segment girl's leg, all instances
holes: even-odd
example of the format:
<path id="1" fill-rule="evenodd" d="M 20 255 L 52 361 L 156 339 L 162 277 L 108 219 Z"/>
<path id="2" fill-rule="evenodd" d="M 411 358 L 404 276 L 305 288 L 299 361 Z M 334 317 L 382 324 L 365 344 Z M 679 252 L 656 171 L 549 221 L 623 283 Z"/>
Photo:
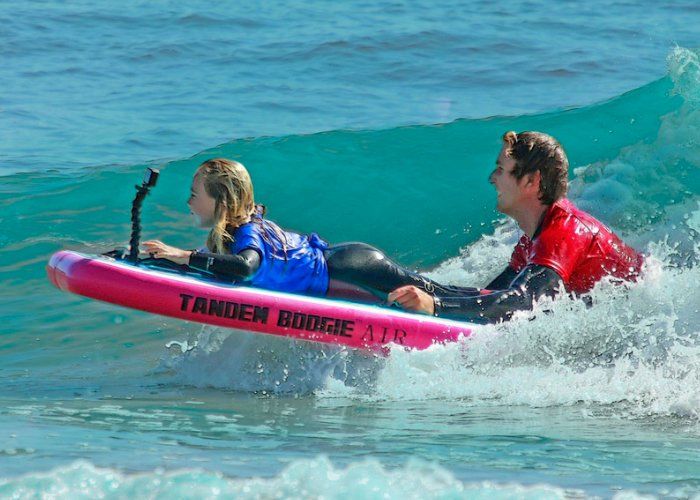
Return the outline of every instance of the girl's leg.
<path id="1" fill-rule="evenodd" d="M 379 250 L 369 245 L 362 243 L 345 243 L 332 246 L 324 251 L 327 262 L 331 280 L 337 280 L 358 286 L 385 298 L 386 294 L 402 286 L 413 285 L 431 294 L 439 293 L 443 295 L 458 294 L 462 296 L 469 294 L 479 295 L 479 290 L 475 288 L 445 286 L 406 269 L 393 262 Z"/>

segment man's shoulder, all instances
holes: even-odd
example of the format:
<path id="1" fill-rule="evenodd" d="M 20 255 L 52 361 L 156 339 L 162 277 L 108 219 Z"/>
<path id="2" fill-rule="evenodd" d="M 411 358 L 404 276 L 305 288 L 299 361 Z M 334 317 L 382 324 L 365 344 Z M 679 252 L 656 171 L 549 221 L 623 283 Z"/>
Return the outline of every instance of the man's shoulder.
<path id="1" fill-rule="evenodd" d="M 593 216 L 587 212 L 579 208 L 572 202 L 566 198 L 562 198 L 554 203 L 549 211 L 547 225 L 556 226 L 570 230 L 576 231 L 577 234 L 586 233 L 593 235 L 597 235 L 601 230 L 606 231 L 610 231 L 607 227 Z"/>
<path id="2" fill-rule="evenodd" d="M 558 199 L 550 208 L 549 211 L 550 217 L 573 216 L 579 218 L 583 218 L 592 217 L 588 213 L 577 207 L 573 202 L 566 198 Z"/>

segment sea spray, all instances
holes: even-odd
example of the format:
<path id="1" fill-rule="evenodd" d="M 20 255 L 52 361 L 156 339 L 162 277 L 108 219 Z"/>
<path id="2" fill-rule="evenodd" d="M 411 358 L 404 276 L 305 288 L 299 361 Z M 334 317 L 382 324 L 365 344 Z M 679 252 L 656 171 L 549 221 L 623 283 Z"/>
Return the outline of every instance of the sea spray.
<path id="1" fill-rule="evenodd" d="M 280 498 L 300 499 L 311 498 L 345 499 L 360 498 L 392 498 L 421 499 L 426 497 L 448 499 L 465 497 L 488 500 L 501 499 L 538 499 L 543 497 L 561 499 L 583 496 L 583 492 L 544 485 L 526 486 L 515 483 L 501 484 L 486 481 L 466 483 L 460 481 L 442 467 L 419 460 L 413 460 L 404 467 L 394 470 L 385 468 L 380 462 L 371 459 L 336 468 L 325 456 L 314 459 L 294 461 L 277 476 L 272 478 L 235 479 L 202 470 L 160 471 L 144 474 L 125 475 L 115 470 L 95 467 L 88 462 L 81 461 L 41 474 L 28 474 L 19 478 L 0 481 L 0 495 L 20 499 L 44 496 L 61 499 L 146 497 L 151 498 L 239 498 L 243 499 Z"/>

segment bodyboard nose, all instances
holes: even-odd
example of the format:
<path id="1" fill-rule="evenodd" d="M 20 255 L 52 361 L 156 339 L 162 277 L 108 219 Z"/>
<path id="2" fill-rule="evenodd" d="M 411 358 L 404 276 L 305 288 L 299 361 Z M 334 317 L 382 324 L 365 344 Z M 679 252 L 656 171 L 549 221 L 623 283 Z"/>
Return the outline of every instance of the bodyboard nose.
<path id="1" fill-rule="evenodd" d="M 65 255 L 65 251 L 59 251 L 52 255 L 46 266 L 47 275 L 52 284 L 58 288 L 67 291 L 68 289 L 68 284 L 66 278 L 66 270 L 62 268 L 61 263 L 64 259 Z"/>

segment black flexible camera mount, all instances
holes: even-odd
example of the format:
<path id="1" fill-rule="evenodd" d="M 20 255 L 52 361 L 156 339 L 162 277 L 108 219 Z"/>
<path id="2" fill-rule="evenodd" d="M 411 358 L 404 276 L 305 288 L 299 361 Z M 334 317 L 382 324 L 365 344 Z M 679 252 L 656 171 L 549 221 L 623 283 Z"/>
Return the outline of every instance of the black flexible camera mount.
<path id="1" fill-rule="evenodd" d="M 141 229 L 140 214 L 141 216 L 141 207 L 144 199 L 149 193 L 151 188 L 155 187 L 159 175 L 159 171 L 151 168 L 147 168 L 144 178 L 141 186 L 135 185 L 137 193 L 132 204 L 131 216 L 132 226 L 131 235 L 129 244 L 130 248 L 129 254 L 127 260 L 136 263 L 138 260 Z"/>

